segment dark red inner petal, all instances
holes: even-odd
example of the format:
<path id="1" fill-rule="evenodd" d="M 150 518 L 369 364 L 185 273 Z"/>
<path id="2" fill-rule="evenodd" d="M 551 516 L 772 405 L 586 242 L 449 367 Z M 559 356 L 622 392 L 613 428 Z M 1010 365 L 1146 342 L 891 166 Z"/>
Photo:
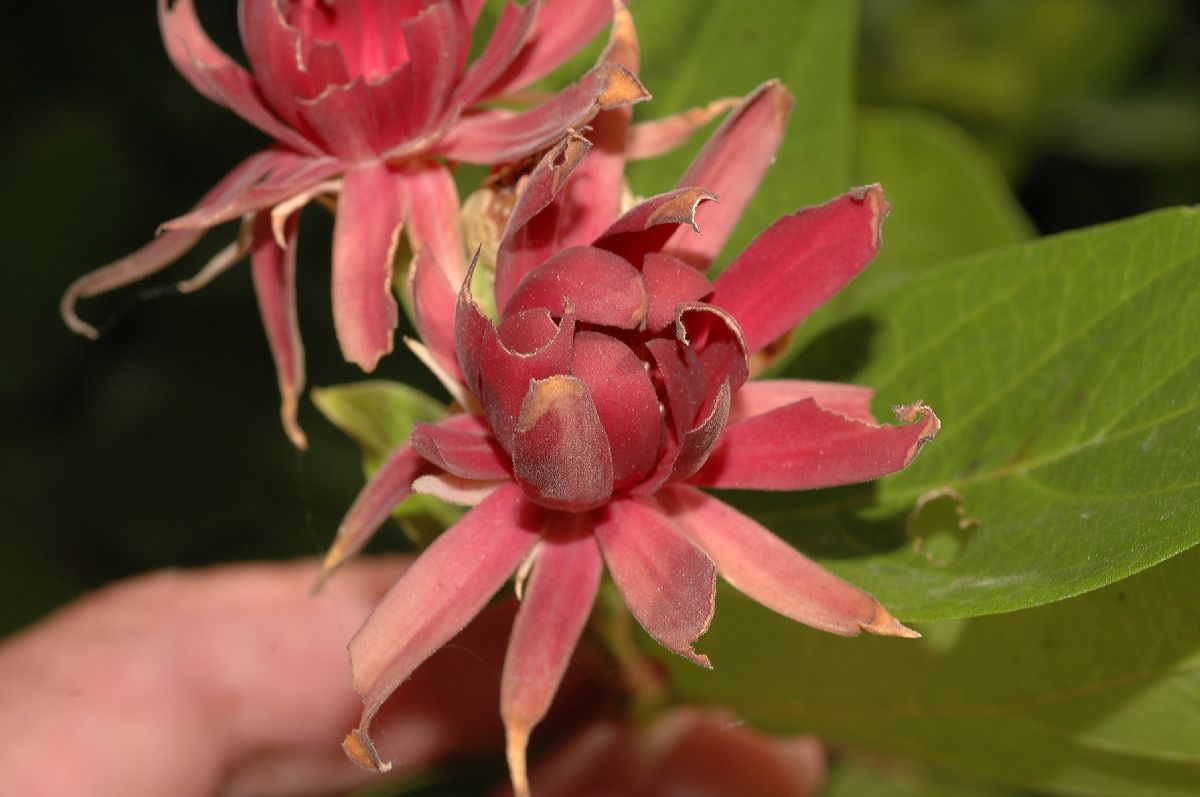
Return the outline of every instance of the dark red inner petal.
<path id="1" fill-rule="evenodd" d="M 713 294 L 713 286 L 702 273 L 687 263 L 674 256 L 653 252 L 645 256 L 642 272 L 649 300 L 649 307 L 646 324 L 648 331 L 655 333 L 665 330 L 674 323 L 676 307 L 682 303 L 702 301 Z"/>
<path id="2" fill-rule="evenodd" d="M 577 321 L 623 329 L 636 329 L 643 325 L 648 307 L 646 291 L 639 271 L 622 258 L 594 247 L 573 247 L 555 255 L 530 272 L 520 283 L 502 313 L 503 317 L 534 308 L 547 308 L 554 317 L 561 317 L 568 307 L 574 307 Z"/>

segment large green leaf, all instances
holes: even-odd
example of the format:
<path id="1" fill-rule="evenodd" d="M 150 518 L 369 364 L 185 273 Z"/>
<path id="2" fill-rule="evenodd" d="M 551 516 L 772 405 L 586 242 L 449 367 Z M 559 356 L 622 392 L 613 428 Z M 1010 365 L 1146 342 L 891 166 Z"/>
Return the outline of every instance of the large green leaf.
<path id="1" fill-rule="evenodd" d="M 867 293 L 855 316 L 820 331 L 790 369 L 797 376 L 857 381 L 877 388 L 880 416 L 887 405 L 924 399 L 941 415 L 944 429 L 907 471 L 876 483 L 816 493 L 739 493 L 729 498 L 842 575 L 872 591 L 902 619 L 925 620 L 1011 611 L 1076 595 L 1139 571 L 1194 545 L 1200 538 L 1200 222 L 1196 209 L 1179 209 L 1033 242 L 951 263 L 901 285 Z M 915 518 L 909 516 L 916 501 L 943 494 Z"/>
<path id="2" fill-rule="evenodd" d="M 1129 579 L 1072 600 L 1000 616 L 948 621 L 921 626 L 926 638 L 912 641 L 866 637 L 845 640 L 799 626 L 726 589 L 718 598 L 714 626 L 696 647 L 713 659 L 713 673 L 664 653 L 683 696 L 729 705 L 752 722 L 779 731 L 815 731 L 827 740 L 910 756 L 948 770 L 1055 793 L 1093 795 L 1195 795 L 1200 779 L 1200 713 L 1195 710 L 1200 681 L 1200 556 L 1199 547 Z"/>
<path id="3" fill-rule="evenodd" d="M 949 777 L 944 774 L 921 771 L 908 762 L 893 760 L 873 761 L 855 756 L 837 756 L 830 769 L 821 797 L 941 797 L 1017 797 L 1018 792 L 997 789 L 961 778 Z"/>
<path id="4" fill-rule="evenodd" d="M 751 9 L 738 0 L 682 0 L 678 2 L 645 2 L 632 5 L 642 47 L 642 78 L 655 99 L 639 107 L 638 118 L 658 117 L 702 105 L 721 96 L 742 96 L 767 79 L 780 78 L 797 99 L 778 160 L 724 251 L 724 261 L 743 248 L 754 236 L 781 215 L 844 191 L 850 184 L 853 120 L 852 89 L 855 34 L 857 15 L 856 3 L 839 0 L 757 0 Z M 693 145 L 666 156 L 631 165 L 627 173 L 635 190 L 648 196 L 672 187 L 705 136 L 700 136 Z"/>

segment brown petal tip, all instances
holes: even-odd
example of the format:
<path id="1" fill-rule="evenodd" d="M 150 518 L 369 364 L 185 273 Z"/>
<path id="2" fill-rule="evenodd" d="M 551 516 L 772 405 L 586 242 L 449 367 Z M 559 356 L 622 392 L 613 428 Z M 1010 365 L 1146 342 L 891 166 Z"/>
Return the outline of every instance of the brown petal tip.
<path id="1" fill-rule="evenodd" d="M 892 408 L 898 420 L 904 423 L 911 423 L 918 420 L 921 425 L 921 433 L 907 454 L 904 465 L 905 468 L 912 462 L 925 444 L 933 439 L 940 430 L 941 424 L 940 420 L 933 410 L 919 400 L 906 405 L 896 405 Z"/>
<path id="2" fill-rule="evenodd" d="M 692 187 L 680 190 L 667 201 L 658 206 L 647 218 L 644 227 L 649 228 L 656 225 L 666 223 L 688 224 L 698 234 L 700 229 L 695 219 L 696 213 L 700 204 L 705 201 L 719 202 L 719 198 L 711 192 L 701 188 Z"/>
<path id="3" fill-rule="evenodd" d="M 622 66 L 611 62 L 604 65 L 608 68 L 604 78 L 604 85 L 597 97 L 596 102 L 600 109 L 605 110 L 649 100 L 651 96 L 639 79 L 631 72 Z"/>
<path id="4" fill-rule="evenodd" d="M 870 185 L 853 188 L 849 192 L 850 197 L 857 201 L 867 203 L 872 213 L 872 227 L 874 231 L 874 238 L 876 250 L 882 243 L 882 223 L 890 211 L 890 205 L 886 200 L 880 184 L 875 183 Z"/>
<path id="5" fill-rule="evenodd" d="M 362 768 L 383 773 L 389 771 L 392 767 L 391 763 L 382 761 L 379 756 L 373 743 L 363 729 L 357 728 L 346 736 L 342 744 L 342 748 L 351 761 Z"/>
<path id="6" fill-rule="evenodd" d="M 875 635 L 905 638 L 919 638 L 923 636 L 918 632 L 905 626 L 894 617 L 881 605 L 877 604 L 875 615 L 869 623 L 860 622 L 860 626 L 863 630 Z"/>

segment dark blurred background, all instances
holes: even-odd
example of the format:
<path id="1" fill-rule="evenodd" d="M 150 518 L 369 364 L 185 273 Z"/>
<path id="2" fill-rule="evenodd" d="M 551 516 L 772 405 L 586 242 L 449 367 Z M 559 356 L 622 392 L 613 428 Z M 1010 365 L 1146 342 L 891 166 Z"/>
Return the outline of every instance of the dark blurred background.
<path id="1" fill-rule="evenodd" d="M 143 285 L 81 303 L 81 314 L 104 330 L 98 342 L 69 333 L 58 318 L 59 295 L 73 279 L 140 246 L 161 222 L 183 212 L 236 162 L 265 143 L 258 132 L 198 95 L 173 71 L 161 48 L 152 4 L 74 2 L 14 4 L 0 30 L 6 109 L 0 120 L 4 266 L 0 272 L 3 367 L 0 371 L 1 498 L 6 517 L 0 586 L 0 635 L 21 626 L 82 591 L 144 570 L 240 559 L 309 556 L 321 551 L 362 480 L 358 451 L 304 402 L 301 419 L 312 443 L 308 454 L 294 452 L 278 425 L 276 383 L 245 266 L 235 268 L 198 294 L 182 297 L 166 286 L 190 274 L 233 235 L 220 229 L 176 267 Z M 917 105 L 947 115 L 977 137 L 1000 165 L 1038 230 L 1048 234 L 1200 198 L 1200 3 L 1178 2 L 868 0 L 863 7 L 858 80 L 862 105 Z M 328 296 L 329 218 L 315 207 L 303 217 L 299 292 L 310 385 L 329 385 L 360 377 L 336 354 Z M 238 53 L 234 3 L 198 2 L 201 17 L 218 43 Z M 421 372 L 406 355 L 385 358 L 377 375 L 410 380 Z M 396 548 L 401 535 L 389 531 L 381 544 Z"/>

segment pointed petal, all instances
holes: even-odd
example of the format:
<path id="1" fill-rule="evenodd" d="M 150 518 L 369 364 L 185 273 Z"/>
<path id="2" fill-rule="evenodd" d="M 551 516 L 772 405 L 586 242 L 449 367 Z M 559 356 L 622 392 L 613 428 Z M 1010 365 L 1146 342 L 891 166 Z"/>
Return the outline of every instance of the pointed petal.
<path id="1" fill-rule="evenodd" d="M 218 48 L 204 32 L 197 17 L 191 0 L 158 0 L 158 16 L 165 47 L 173 64 L 195 89 L 214 102 L 233 111 L 266 134 L 296 150 L 311 155 L 321 155 L 319 148 L 275 115 L 260 99 L 254 77 Z"/>
<path id="2" fill-rule="evenodd" d="M 822 409 L 813 399 L 809 398 L 728 426 L 704 467 L 691 479 L 691 483 L 710 487 L 784 490 L 810 489 L 868 481 L 906 468 L 927 441 L 933 439 L 940 427 L 940 421 L 932 410 L 920 403 L 895 408 L 898 419 L 909 423 L 903 426 L 879 426 Z"/>
<path id="3" fill-rule="evenodd" d="M 679 230 L 662 249 L 705 271 L 724 245 L 773 160 L 781 141 L 792 104 L 791 95 L 776 81 L 769 81 L 750 94 L 739 108 L 731 114 L 709 140 L 676 185 L 683 186 L 703 186 L 720 197 L 720 203 L 706 208 L 701 217 L 703 236 L 688 235 L 686 230 Z"/>
<path id="4" fill-rule="evenodd" d="M 528 497 L 543 507 L 571 512 L 580 512 L 605 504 L 613 492 L 613 460 L 607 437 L 587 387 L 577 377 L 561 375 L 532 382 L 521 408 L 514 432 L 512 448 L 514 474 Z"/>
<path id="5" fill-rule="evenodd" d="M 418 253 L 427 246 L 450 286 L 460 286 L 466 275 L 465 252 L 457 219 L 459 200 L 453 177 L 446 166 L 432 162 L 409 161 L 400 171 L 404 194 L 407 198 L 408 216 L 406 231 L 413 251 Z"/>
<path id="6" fill-rule="evenodd" d="M 253 244 L 255 221 L 255 216 L 247 216 L 242 219 L 235 239 L 215 255 L 191 278 L 179 281 L 176 286 L 180 293 L 190 293 L 201 289 L 249 254 Z M 284 237 L 281 232 L 275 236 L 277 241 Z"/>
<path id="7" fill-rule="evenodd" d="M 705 378 L 707 399 L 710 404 L 721 386 L 727 384 L 730 391 L 735 392 L 745 383 L 749 372 L 749 361 L 746 343 L 738 323 L 725 311 L 710 304 L 694 302 L 681 304 L 676 307 L 676 335 L 678 340 L 695 348 Z"/>
<path id="8" fill-rule="evenodd" d="M 387 770 L 389 765 L 380 760 L 368 735 L 369 724 L 384 701 L 427 657 L 458 633 L 506 581 L 536 541 L 543 514 L 525 500 L 516 484 L 500 488 L 439 537 L 408 569 L 350 641 L 349 647 L 354 685 L 365 701 L 360 726 L 348 736 L 342 746 L 355 762 L 370 769 Z"/>
<path id="9" fill-rule="evenodd" d="M 842 288 L 874 258 L 881 240 L 881 225 L 889 209 L 878 184 L 851 191 L 820 206 L 807 208 L 780 219 L 751 243 L 716 281 L 713 303 L 730 312 L 742 326 L 750 352 L 756 352 L 800 322 Z"/>
<path id="10" fill-rule="evenodd" d="M 380 163 L 346 172 L 334 229 L 332 291 L 335 327 L 344 358 L 368 372 L 373 371 L 380 357 L 392 350 L 394 330 L 398 321 L 397 305 L 391 293 L 392 265 L 405 212 L 404 200 L 396 174 Z"/>
<path id="11" fill-rule="evenodd" d="M 528 37 L 518 57 L 507 70 L 478 94 L 481 99 L 524 87 L 553 70 L 577 52 L 602 30 L 612 17 L 613 9 L 612 0 L 543 0 L 539 5 L 533 34 Z"/>
<path id="12" fill-rule="evenodd" d="M 646 321 L 647 329 L 651 332 L 660 332 L 674 323 L 676 309 L 680 304 L 698 302 L 711 296 L 714 288 L 701 272 L 678 258 L 650 251 L 645 257 L 642 272 L 649 300 L 649 308 Z"/>
<path id="13" fill-rule="evenodd" d="M 628 329 L 637 329 L 645 319 L 648 306 L 646 291 L 640 273 L 623 258 L 593 247 L 581 246 L 562 251 L 531 271 L 519 284 L 503 310 L 504 317 L 539 308 L 546 308 L 552 316 L 560 317 L 571 307 L 578 322 Z"/>
<path id="14" fill-rule="evenodd" d="M 696 224 L 695 218 L 697 209 L 702 202 L 716 200 L 717 196 L 703 188 L 688 188 L 679 189 L 647 199 L 624 214 L 605 230 L 592 245 L 618 254 L 639 267 L 647 253 L 659 251 L 675 233 L 679 225 L 688 225 L 692 229 L 687 234 L 699 233 L 700 229 Z"/>
<path id="15" fill-rule="evenodd" d="M 643 101 L 650 96 L 635 75 L 615 64 L 604 63 L 585 74 L 580 80 L 540 106 L 518 113 L 496 109 L 480 111 L 461 117 L 437 146 L 436 151 L 449 159 L 481 164 L 496 164 L 520 160 L 547 147 L 561 136 L 564 130 L 581 126 L 600 111 Z"/>
<path id="16" fill-rule="evenodd" d="M 470 392 L 477 398 L 482 397 L 481 382 L 482 355 L 484 338 L 493 328 L 492 323 L 477 305 L 471 293 L 470 288 L 479 255 L 478 249 L 459 290 L 455 311 L 455 350 L 464 383 Z"/>
<path id="17" fill-rule="evenodd" d="M 785 379 L 777 380 L 752 380 L 743 385 L 734 396 L 731 408 L 729 424 L 737 423 L 799 401 L 810 397 L 823 409 L 842 414 L 850 418 L 877 425 L 870 408 L 874 392 L 871 388 L 839 383 Z"/>
<path id="18" fill-rule="evenodd" d="M 335 570 L 346 561 L 359 553 L 388 517 L 394 508 L 410 495 L 413 480 L 432 467 L 414 451 L 407 442 L 392 452 L 360 492 L 339 526 L 334 540 L 324 558 L 313 592 L 319 591 Z"/>
<path id="19" fill-rule="evenodd" d="M 643 363 L 626 344 L 606 334 L 590 331 L 576 333 L 572 371 L 587 387 L 609 440 L 614 470 L 614 489 L 619 491 L 633 485 L 649 473 L 657 460 L 663 442 L 664 426 L 654 385 Z"/>
<path id="20" fill-rule="evenodd" d="M 254 156 L 238 168 L 249 167 L 237 184 L 221 194 L 205 198 L 188 213 L 165 222 L 161 227 L 166 230 L 206 228 L 239 218 L 244 215 L 312 192 L 344 168 L 340 162 L 332 158 L 311 158 L 272 148 Z"/>
<path id="21" fill-rule="evenodd" d="M 477 480 L 496 480 L 511 478 L 509 458 L 496 442 L 483 419 L 472 416 L 459 416 L 471 420 L 452 425 L 415 422 L 410 441 L 412 448 L 428 461 L 437 467 L 461 477 Z"/>
<path id="22" fill-rule="evenodd" d="M 307 447 L 307 440 L 297 421 L 298 398 L 303 391 L 305 379 L 304 352 L 300 337 L 296 306 L 295 262 L 298 220 L 295 215 L 285 225 L 286 249 L 280 249 L 272 234 L 270 215 L 260 212 L 256 217 L 251 261 L 254 289 L 276 370 L 281 399 L 280 413 L 285 432 L 296 447 L 303 450 Z"/>
<path id="23" fill-rule="evenodd" d="M 461 379 L 455 344 L 455 320 L 457 297 L 429 248 L 419 249 L 409 269 L 408 288 L 414 324 L 422 341 L 433 355 L 439 367 L 452 379 Z"/>
<path id="24" fill-rule="evenodd" d="M 519 283 L 527 274 L 561 248 L 558 232 L 561 203 L 556 201 L 568 178 L 583 160 L 592 145 L 586 138 L 568 131 L 567 135 L 545 154 L 530 174 L 514 206 L 498 249 L 494 287 L 497 307 L 504 307 Z"/>
<path id="25" fill-rule="evenodd" d="M 583 514 L 550 513 L 531 573 L 526 585 L 508 648 L 502 677 L 501 712 L 506 726 L 509 768 L 517 795 L 528 791 L 525 762 L 525 752 L 530 731 L 545 715 L 560 684 L 578 640 L 590 615 L 600 582 L 603 560 L 594 536 L 589 515 Z"/>
<path id="26" fill-rule="evenodd" d="M 465 478 L 448 473 L 424 474 L 413 481 L 413 493 L 430 495 L 452 505 L 471 507 L 476 506 L 501 487 L 512 482 L 511 478 L 500 480 L 477 480 Z"/>
<path id="27" fill-rule="evenodd" d="M 481 340 L 480 387 L 480 403 L 484 408 L 489 424 L 501 446 L 507 451 L 513 450 L 513 435 L 533 380 L 543 379 L 569 372 L 572 359 L 575 324 L 573 314 L 567 313 L 560 324 L 542 323 L 537 326 L 553 331 L 552 335 L 527 352 L 512 349 L 503 343 L 497 331 L 488 323 Z M 528 314 L 532 316 L 546 311 L 536 309 Z M 520 314 L 509 319 L 519 319 L 526 314 Z"/>
<path id="28" fill-rule="evenodd" d="M 919 635 L 899 623 L 873 597 L 839 578 L 807 558 L 753 520 L 720 501 L 695 489 L 680 486 L 669 488 L 656 496 L 674 525 L 712 558 L 723 579 L 749 597 L 776 612 L 815 628 L 844 636 L 856 636 L 863 630 L 882 635 L 915 637 Z"/>
<path id="29" fill-rule="evenodd" d="M 742 98 L 726 97 L 712 101 L 706 105 L 689 109 L 677 114 L 636 124 L 630 129 L 626 146 L 626 158 L 631 161 L 653 158 L 670 152 L 685 144 L 702 127 L 724 112 L 741 104 Z"/>
<path id="30" fill-rule="evenodd" d="M 708 658 L 694 651 L 693 644 L 707 629 L 713 615 L 715 596 L 715 570 L 712 560 L 677 530 L 658 509 L 627 498 L 613 500 L 599 513 L 595 531 L 607 565 L 630 610 L 649 634 L 668 649 L 705 667 L 711 668 Z"/>

